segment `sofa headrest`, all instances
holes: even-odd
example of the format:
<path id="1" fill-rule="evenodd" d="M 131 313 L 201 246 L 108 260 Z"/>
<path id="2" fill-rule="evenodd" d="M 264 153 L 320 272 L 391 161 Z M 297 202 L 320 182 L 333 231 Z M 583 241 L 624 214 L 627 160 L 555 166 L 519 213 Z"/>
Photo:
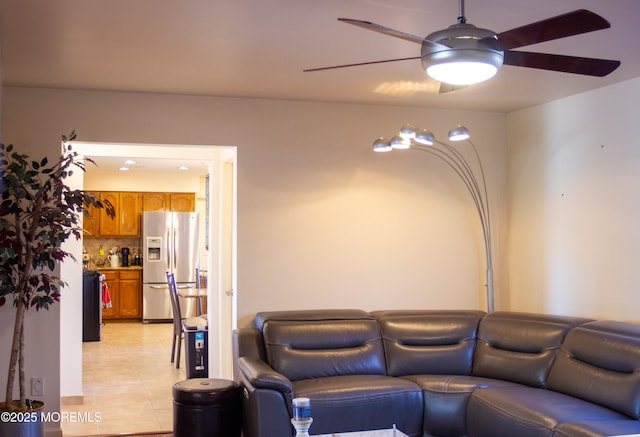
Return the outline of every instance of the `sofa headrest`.
<path id="1" fill-rule="evenodd" d="M 276 318 L 262 315 L 260 324 L 262 328 L 267 359 L 270 366 L 278 372 L 284 375 L 292 381 L 323 377 L 365 374 L 382 375 L 386 374 L 383 345 L 379 327 L 374 318 L 365 312 L 341 311 L 299 311 L 289 314 L 280 313 Z"/>
<path id="2" fill-rule="evenodd" d="M 373 316 L 363 310 L 351 309 L 316 309 L 312 310 L 291 310 L 260 312 L 255 315 L 255 326 L 258 330 L 263 331 L 264 324 L 268 321 L 319 321 L 342 320 L 374 320 Z"/>
<path id="3" fill-rule="evenodd" d="M 580 326 L 570 331 L 562 345 L 562 349 L 549 374 L 548 388 L 600 404 L 625 414 L 635 419 L 640 419 L 640 325 L 611 321 L 595 321 Z"/>
<path id="4" fill-rule="evenodd" d="M 484 317 L 479 325 L 478 338 L 473 367 L 473 375 L 510 381 L 537 387 L 544 387 L 552 364 L 560 349 L 563 340 L 571 328 L 591 320 L 586 318 L 512 312 L 494 312 Z"/>
<path id="5" fill-rule="evenodd" d="M 475 347 L 478 324 L 485 313 L 480 311 L 466 310 L 389 310 L 372 312 L 380 324 L 385 347 L 388 374 L 394 376 L 425 374 L 470 374 Z"/>

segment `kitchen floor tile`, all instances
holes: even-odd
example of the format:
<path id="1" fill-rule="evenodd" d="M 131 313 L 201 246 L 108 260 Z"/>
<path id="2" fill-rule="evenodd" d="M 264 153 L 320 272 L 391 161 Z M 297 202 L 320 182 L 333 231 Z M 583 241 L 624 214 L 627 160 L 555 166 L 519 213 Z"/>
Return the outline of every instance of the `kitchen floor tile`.
<path id="1" fill-rule="evenodd" d="M 173 399 L 172 388 L 174 383 L 185 379 L 184 349 L 181 358 L 180 370 L 175 368 L 175 364 L 170 361 L 173 324 L 147 324 L 133 323 L 105 323 L 102 333 L 102 341 L 83 343 L 83 380 L 84 402 L 79 405 L 61 405 L 62 412 L 69 413 L 69 417 L 100 418 L 92 421 L 67 421 L 62 423 L 63 436 L 68 437 L 113 434 L 111 435 L 151 432 L 172 432 Z"/>

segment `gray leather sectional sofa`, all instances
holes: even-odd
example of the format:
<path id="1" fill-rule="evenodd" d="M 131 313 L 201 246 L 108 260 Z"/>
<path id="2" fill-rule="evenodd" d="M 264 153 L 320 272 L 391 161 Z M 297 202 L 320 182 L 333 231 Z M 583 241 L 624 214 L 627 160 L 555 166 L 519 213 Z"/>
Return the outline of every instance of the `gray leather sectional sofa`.
<path id="1" fill-rule="evenodd" d="M 640 433 L 640 326 L 615 321 L 595 321 L 583 318 L 508 312 L 483 313 L 479 311 L 443 310 L 396 310 L 367 312 L 359 310 L 308 310 L 258 313 L 255 318 L 255 328 L 242 328 L 234 333 L 236 378 L 244 387 L 243 424 L 244 437 L 294 436 L 291 422 L 293 397 L 310 397 L 313 422 L 310 433 L 317 434 L 397 427 L 411 437 L 593 437 Z"/>

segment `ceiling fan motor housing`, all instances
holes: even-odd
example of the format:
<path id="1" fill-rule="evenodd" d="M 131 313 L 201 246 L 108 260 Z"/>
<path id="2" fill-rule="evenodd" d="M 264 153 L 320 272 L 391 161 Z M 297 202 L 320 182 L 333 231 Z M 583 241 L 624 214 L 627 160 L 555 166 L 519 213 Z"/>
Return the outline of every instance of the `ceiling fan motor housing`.
<path id="1" fill-rule="evenodd" d="M 464 65 L 483 64 L 494 67 L 495 71 L 488 77 L 479 81 L 485 80 L 492 76 L 503 65 L 504 53 L 494 31 L 483 29 L 470 24 L 463 23 L 453 25 L 446 29 L 434 32 L 426 36 L 421 48 L 421 61 L 424 69 L 431 75 L 430 68 L 447 64 L 451 64 L 452 68 L 465 68 Z M 437 77 L 436 79 L 447 82 Z"/>

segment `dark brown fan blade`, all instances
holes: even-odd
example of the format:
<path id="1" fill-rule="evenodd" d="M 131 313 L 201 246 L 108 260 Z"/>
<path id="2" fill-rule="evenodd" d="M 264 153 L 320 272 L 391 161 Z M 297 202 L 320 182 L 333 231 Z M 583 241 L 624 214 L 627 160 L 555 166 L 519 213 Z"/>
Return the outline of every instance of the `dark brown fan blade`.
<path id="1" fill-rule="evenodd" d="M 542 53 L 514 51 L 506 51 L 504 54 L 504 64 L 516 66 L 563 72 L 592 76 L 603 77 L 611 73 L 621 64 L 620 61 L 579 57 Z"/>
<path id="2" fill-rule="evenodd" d="M 578 10 L 523 26 L 497 34 L 497 38 L 504 50 L 508 50 L 538 43 L 609 28 L 610 24 L 607 20 L 596 14 L 587 10 Z"/>
<path id="3" fill-rule="evenodd" d="M 327 70 L 334 69 L 366 65 L 392 62 L 408 60 L 414 60 L 421 59 L 421 57 L 412 57 L 392 59 L 376 61 L 348 64 L 333 66 L 316 68 L 308 69 L 303 70 L 303 72 L 311 72 Z"/>
<path id="4" fill-rule="evenodd" d="M 426 43 L 431 45 L 435 48 L 436 47 L 445 48 L 445 45 L 430 41 L 418 36 L 406 33 L 393 29 L 374 23 L 367 21 L 344 18 L 338 18 L 339 21 L 343 22 L 387 35 L 420 44 Z"/>

